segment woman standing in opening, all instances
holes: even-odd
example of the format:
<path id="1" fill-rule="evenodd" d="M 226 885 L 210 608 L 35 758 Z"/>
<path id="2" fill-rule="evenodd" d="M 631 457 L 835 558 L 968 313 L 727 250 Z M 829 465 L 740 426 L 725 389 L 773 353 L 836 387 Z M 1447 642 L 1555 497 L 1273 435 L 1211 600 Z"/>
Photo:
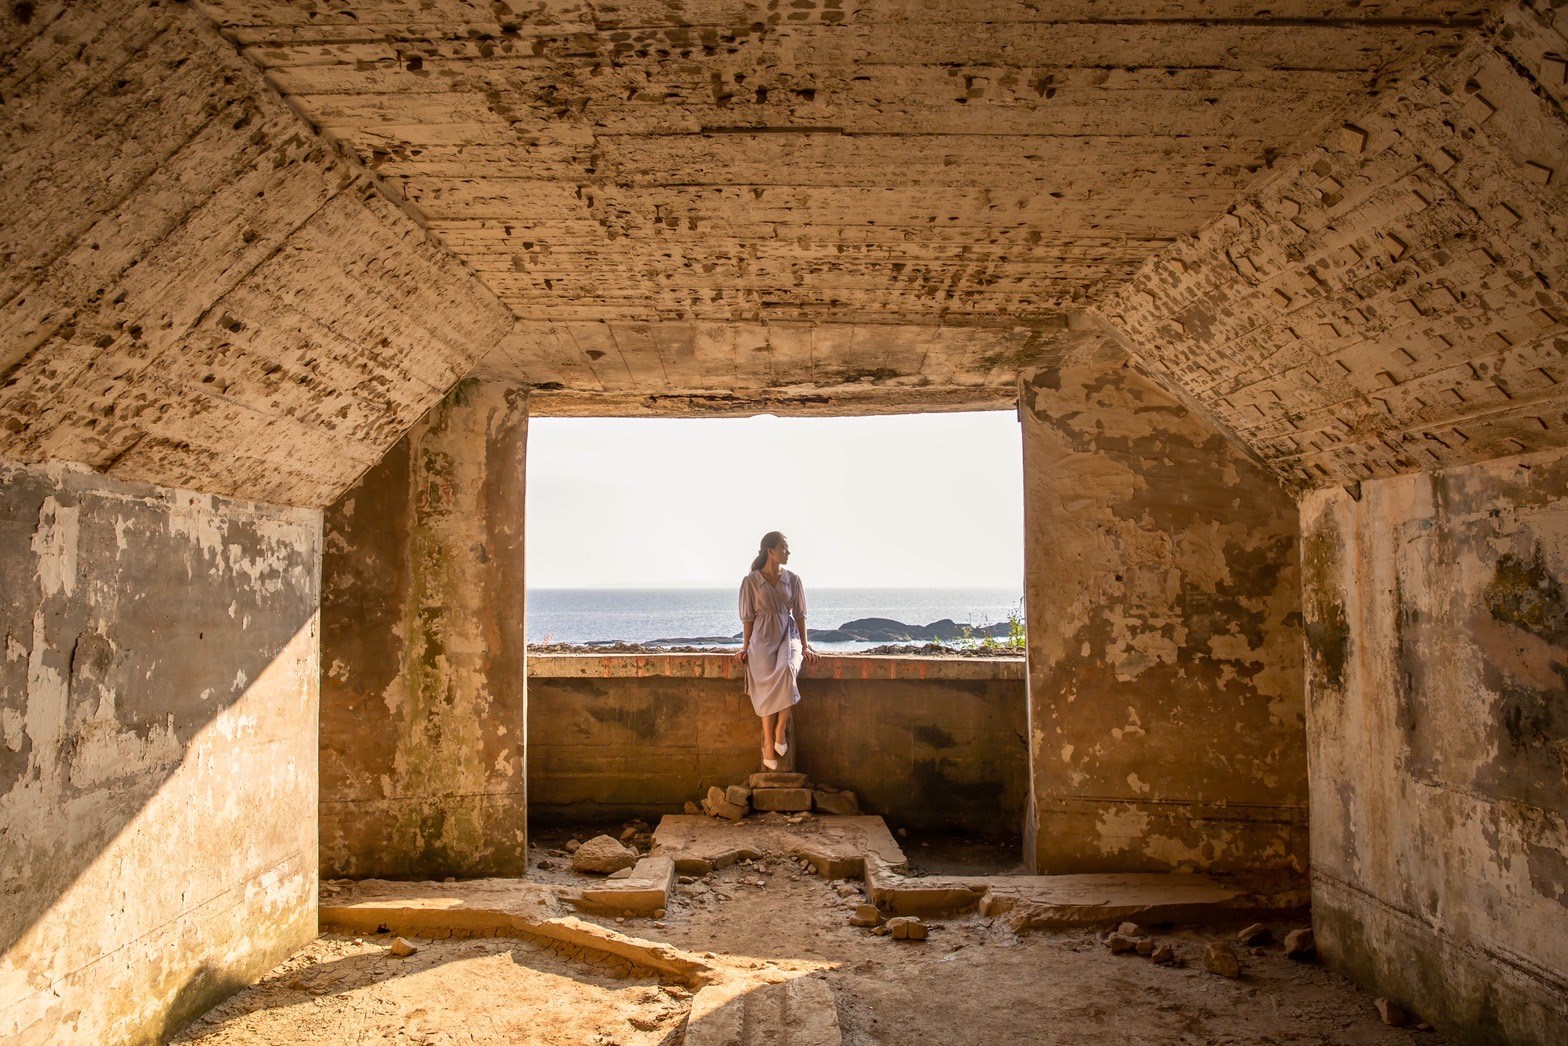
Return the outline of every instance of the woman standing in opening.
<path id="1" fill-rule="evenodd" d="M 777 757 L 787 753 L 787 726 L 793 706 L 801 699 L 796 680 L 804 660 L 814 664 L 818 655 L 807 645 L 806 605 L 803 585 L 798 576 L 784 567 L 790 555 L 786 538 L 780 532 L 770 532 L 761 539 L 759 551 L 739 589 L 739 611 L 743 626 L 743 646 L 735 657 L 746 664 L 746 691 L 762 724 L 762 763 L 769 771 L 778 769 Z"/>

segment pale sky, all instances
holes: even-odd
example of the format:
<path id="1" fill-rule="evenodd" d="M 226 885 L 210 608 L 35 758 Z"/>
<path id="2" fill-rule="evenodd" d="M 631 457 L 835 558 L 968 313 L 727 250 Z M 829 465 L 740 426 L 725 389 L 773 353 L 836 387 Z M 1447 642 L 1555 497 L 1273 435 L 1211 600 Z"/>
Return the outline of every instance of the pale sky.
<path id="1" fill-rule="evenodd" d="M 729 587 L 744 574 L 764 532 L 780 529 L 791 542 L 791 567 L 817 587 L 1022 587 L 1022 479 L 1020 431 L 1013 411 L 853 418 L 633 419 L 529 419 L 527 458 L 527 583 L 530 588 L 617 587 Z"/>

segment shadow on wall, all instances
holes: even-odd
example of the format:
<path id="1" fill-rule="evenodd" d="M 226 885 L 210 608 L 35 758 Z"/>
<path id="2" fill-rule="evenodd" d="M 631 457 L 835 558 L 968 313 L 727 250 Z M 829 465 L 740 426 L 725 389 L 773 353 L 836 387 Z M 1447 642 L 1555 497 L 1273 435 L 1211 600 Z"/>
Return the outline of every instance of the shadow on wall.
<path id="1" fill-rule="evenodd" d="M 18 1042 L 69 1036 L 84 1041 L 137 1038 L 164 1032 L 264 970 L 314 930 L 318 514 L 108 480 L 84 470 L 0 467 L 0 589 L 11 595 L 0 609 L 4 648 L 0 672 L 0 894 L 0 1039 Z M 203 958 L 215 955 L 226 964 L 201 975 Z"/>

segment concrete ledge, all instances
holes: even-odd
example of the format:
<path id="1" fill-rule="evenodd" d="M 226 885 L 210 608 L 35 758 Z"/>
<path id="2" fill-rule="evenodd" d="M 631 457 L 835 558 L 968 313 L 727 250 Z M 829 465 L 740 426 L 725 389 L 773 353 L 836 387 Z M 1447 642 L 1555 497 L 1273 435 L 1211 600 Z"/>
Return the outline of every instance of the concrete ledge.
<path id="1" fill-rule="evenodd" d="M 322 899 L 319 908 L 320 929 L 367 934 L 389 931 L 403 936 L 429 938 L 516 936 L 615 957 L 698 988 L 714 981 L 714 969 L 698 957 L 673 947 L 636 938 L 561 913 L 561 903 L 577 900 L 562 888 L 516 880 L 489 879 L 450 883 L 367 880 L 349 885 L 338 897 Z"/>
<path id="2" fill-rule="evenodd" d="M 904 681 L 1022 681 L 1025 677 L 1024 657 L 941 657 L 922 655 L 824 655 L 816 665 L 803 671 L 801 679 Z M 647 678 L 652 677 L 742 680 L 742 666 L 728 653 L 656 653 L 642 654 L 529 654 L 526 674 L 531 678 Z"/>

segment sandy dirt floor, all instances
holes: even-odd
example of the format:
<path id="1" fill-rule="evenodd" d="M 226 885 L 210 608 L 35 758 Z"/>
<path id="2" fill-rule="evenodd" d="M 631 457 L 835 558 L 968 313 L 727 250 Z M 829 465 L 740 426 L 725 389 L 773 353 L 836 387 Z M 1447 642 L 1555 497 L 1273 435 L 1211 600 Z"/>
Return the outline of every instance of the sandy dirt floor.
<path id="1" fill-rule="evenodd" d="M 1286 960 L 1278 943 L 1257 950 L 1238 946 L 1244 976 L 1232 981 L 1202 971 L 1201 956 L 1206 941 L 1234 937 L 1234 928 L 1154 934 L 1174 945 L 1183 965 L 1163 968 L 1137 956 L 1112 956 L 1100 931 L 1010 933 L 1002 924 L 974 915 L 930 923 L 930 940 L 904 943 L 846 923 L 863 896 L 855 884 L 826 882 L 784 859 L 735 865 L 680 887 L 663 920 L 596 918 L 594 922 L 709 956 L 713 962 L 778 978 L 818 975 L 832 985 L 847 1046 L 977 1043 L 1439 1043 L 1432 1031 L 1384 1027 L 1370 997 L 1316 964 Z M 296 1043 L 679 1045 L 690 992 L 623 967 L 581 965 L 540 947 L 515 940 L 417 941 L 419 953 L 404 960 L 385 955 L 390 938 L 326 936 L 194 1024 L 177 1041 L 215 1046 Z M 564 883 L 576 878 L 554 837 L 540 841 L 541 878 Z M 1294 925 L 1273 924 L 1276 940 Z"/>

